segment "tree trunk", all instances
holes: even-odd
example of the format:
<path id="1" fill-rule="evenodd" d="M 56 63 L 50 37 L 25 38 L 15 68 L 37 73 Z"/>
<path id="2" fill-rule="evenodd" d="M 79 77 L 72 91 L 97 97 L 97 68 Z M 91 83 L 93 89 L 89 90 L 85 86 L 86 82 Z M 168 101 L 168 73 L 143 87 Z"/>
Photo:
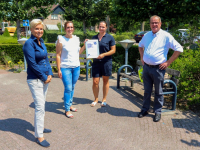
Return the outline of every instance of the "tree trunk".
<path id="1" fill-rule="evenodd" d="M 144 20 L 141 24 L 141 31 L 144 31 L 145 22 Z"/>
<path id="2" fill-rule="evenodd" d="M 20 25 L 20 20 L 19 19 L 15 22 L 17 22 L 17 38 L 19 41 L 21 32 Z"/>
<path id="3" fill-rule="evenodd" d="M 107 28 L 107 32 L 108 34 L 110 30 L 109 25 L 110 27 L 110 19 L 109 14 L 106 18 Z"/>
<path id="4" fill-rule="evenodd" d="M 83 20 L 83 28 L 85 39 L 86 37 L 86 31 L 85 20 Z"/>

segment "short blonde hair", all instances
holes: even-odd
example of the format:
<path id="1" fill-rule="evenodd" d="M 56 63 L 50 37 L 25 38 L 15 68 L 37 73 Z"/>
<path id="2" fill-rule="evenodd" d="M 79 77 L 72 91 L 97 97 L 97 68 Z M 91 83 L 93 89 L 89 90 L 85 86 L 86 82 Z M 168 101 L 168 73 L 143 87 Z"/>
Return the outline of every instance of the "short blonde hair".
<path id="1" fill-rule="evenodd" d="M 42 21 L 43 20 L 37 19 L 33 19 L 30 23 L 30 27 L 31 29 L 38 25 L 39 24 L 43 25 L 44 28 L 44 25 Z"/>

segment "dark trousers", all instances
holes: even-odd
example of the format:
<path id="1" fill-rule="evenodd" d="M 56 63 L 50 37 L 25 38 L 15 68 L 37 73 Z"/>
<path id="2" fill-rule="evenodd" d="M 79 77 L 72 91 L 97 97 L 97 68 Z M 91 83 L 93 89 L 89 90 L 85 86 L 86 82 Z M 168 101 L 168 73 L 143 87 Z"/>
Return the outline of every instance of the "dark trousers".
<path id="1" fill-rule="evenodd" d="M 153 85 L 154 83 L 155 90 L 154 105 L 154 109 L 155 113 L 161 113 L 162 107 L 164 102 L 163 91 L 163 86 L 165 70 L 160 70 L 159 67 L 149 67 L 149 66 L 145 64 L 143 67 L 143 76 L 144 90 L 144 98 L 142 110 L 147 111 L 148 111 L 150 107 L 151 97 L 151 96 Z"/>

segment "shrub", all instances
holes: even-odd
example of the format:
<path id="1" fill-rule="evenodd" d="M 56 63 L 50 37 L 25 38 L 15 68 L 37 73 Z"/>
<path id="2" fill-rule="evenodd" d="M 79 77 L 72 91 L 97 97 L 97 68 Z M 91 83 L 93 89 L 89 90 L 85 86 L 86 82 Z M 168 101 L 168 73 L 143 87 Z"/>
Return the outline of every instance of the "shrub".
<path id="1" fill-rule="evenodd" d="M 54 43 L 56 42 L 58 34 L 59 35 L 65 35 L 65 33 L 61 34 L 60 32 L 60 34 L 56 33 L 48 33 L 47 31 L 46 36 L 47 34 L 46 38 L 47 37 L 45 41 L 47 42 Z"/>
<path id="2" fill-rule="evenodd" d="M 18 44 L 4 44 L 0 45 L 0 52 L 4 51 L 9 57 L 11 57 L 14 63 L 18 63 L 19 60 L 21 60 L 19 59 L 24 60 L 23 52 L 22 47 L 22 45 Z M 45 44 L 47 48 L 47 51 L 52 53 L 55 52 L 56 52 L 55 44 Z"/>
<path id="3" fill-rule="evenodd" d="M 116 42 L 117 41 L 121 41 L 126 39 L 130 39 L 128 35 L 113 35 L 113 36 Z"/>
<path id="4" fill-rule="evenodd" d="M 45 29 L 43 33 L 42 39 L 45 41 L 47 40 L 47 34 Z"/>
<path id="5" fill-rule="evenodd" d="M 2 44 L 4 45 L 0 45 L 0 52 L 4 51 L 8 56 L 12 58 L 14 63 L 17 63 L 20 59 L 23 60 L 24 60 L 23 57 L 22 45 L 16 44 Z M 113 72 L 117 72 L 118 68 L 123 65 L 125 61 L 125 50 L 120 44 L 116 44 L 116 53 L 112 56 L 113 60 Z M 136 66 L 136 60 L 140 58 L 139 57 L 138 46 L 133 46 L 129 49 L 128 58 L 128 64 L 134 67 Z M 55 53 L 56 51 L 56 44 L 46 43 L 47 51 L 50 53 Z M 83 46 L 83 44 L 80 45 Z M 1 58 L 1 54 L 0 56 Z M 84 72 L 83 70 L 82 72 Z"/>
<path id="6" fill-rule="evenodd" d="M 12 62 L 12 58 L 9 56 L 3 51 L 1 51 L 1 60 L 3 63 L 4 65 L 5 63 L 6 69 L 11 62 Z"/>
<path id="7" fill-rule="evenodd" d="M 61 29 L 61 23 L 59 23 L 61 22 L 57 23 L 57 25 L 60 31 Z"/>
<path id="8" fill-rule="evenodd" d="M 134 37 L 134 33 L 132 32 L 125 32 L 121 33 L 121 35 L 125 35 L 129 36 L 130 40 L 131 39 Z"/>
<path id="9" fill-rule="evenodd" d="M 125 64 L 125 50 L 120 44 L 116 44 L 116 52 L 113 56 L 112 54 L 113 64 L 112 72 L 113 70 L 113 72 L 117 72 L 119 68 L 120 67 Z M 140 58 L 139 52 L 138 50 L 138 46 L 134 45 L 130 48 L 129 47 L 128 54 L 128 64 L 132 66 L 134 69 L 136 66 L 136 60 Z"/>
<path id="10" fill-rule="evenodd" d="M 135 32 L 123 32 L 121 33 L 113 34 L 114 39 L 117 41 L 119 41 L 127 39 L 134 39 Z"/>
<path id="11" fill-rule="evenodd" d="M 178 99 L 178 103 L 183 102 L 181 101 L 187 102 L 188 105 L 197 104 L 195 103 L 200 103 L 200 61 L 199 59 L 200 55 L 200 49 L 196 50 L 192 50 L 191 49 L 187 50 L 184 50 L 184 54 L 183 52 L 171 65 L 170 68 L 177 70 L 178 70 L 181 72 L 179 80 L 178 89 L 178 93 L 177 97 Z"/>
<path id="12" fill-rule="evenodd" d="M 10 34 L 7 28 L 5 28 L 3 35 L 5 37 L 10 37 Z"/>
<path id="13" fill-rule="evenodd" d="M 85 36 L 84 33 L 81 31 L 76 29 L 74 33 L 74 35 L 78 36 L 79 37 L 81 42 L 83 42 L 85 39 L 85 37 L 89 39 L 91 39 L 94 35 L 98 34 L 95 32 L 87 31 L 87 33 Z M 56 39 L 57 41 L 57 36 L 60 35 L 65 35 L 65 33 L 48 31 L 47 33 L 46 31 L 47 39 L 45 41 L 49 43 L 55 43 Z"/>
<path id="14" fill-rule="evenodd" d="M 15 30 L 14 35 L 14 36 L 12 37 L 17 38 L 17 30 Z"/>

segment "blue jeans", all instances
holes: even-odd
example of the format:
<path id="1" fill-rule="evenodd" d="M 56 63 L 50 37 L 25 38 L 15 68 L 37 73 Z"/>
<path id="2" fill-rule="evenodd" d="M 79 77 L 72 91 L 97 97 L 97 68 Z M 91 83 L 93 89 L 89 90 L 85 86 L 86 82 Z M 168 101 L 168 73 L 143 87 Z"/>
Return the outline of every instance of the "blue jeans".
<path id="1" fill-rule="evenodd" d="M 72 105 L 74 92 L 74 88 L 77 81 L 79 77 L 80 73 L 80 65 L 79 67 L 73 68 L 61 68 L 62 75 L 62 79 L 64 86 L 64 101 L 65 111 L 70 111 L 70 106 Z"/>

